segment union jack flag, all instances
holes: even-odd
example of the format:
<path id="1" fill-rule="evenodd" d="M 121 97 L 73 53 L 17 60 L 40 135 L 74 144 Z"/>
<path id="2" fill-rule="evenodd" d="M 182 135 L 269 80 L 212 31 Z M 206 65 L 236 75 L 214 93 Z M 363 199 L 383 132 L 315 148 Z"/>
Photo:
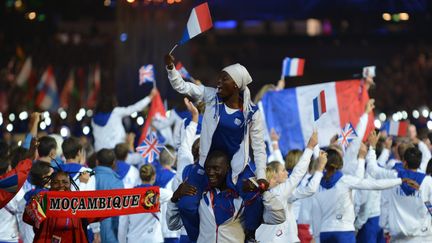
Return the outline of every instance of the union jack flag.
<path id="1" fill-rule="evenodd" d="M 154 72 L 154 66 L 151 64 L 147 64 L 149 65 L 143 65 L 139 70 L 139 85 L 141 85 L 144 83 L 149 82 L 153 83 L 155 81 Z"/>
<path id="2" fill-rule="evenodd" d="M 147 135 L 147 136 L 142 142 L 136 149 L 136 151 L 140 153 L 143 158 L 145 158 L 148 163 L 151 163 L 157 158 L 164 147 L 164 145 L 160 144 L 158 140 L 157 136 L 155 133 L 151 133 Z"/>
<path id="3" fill-rule="evenodd" d="M 341 132 L 341 133 L 338 138 L 338 143 L 343 147 L 344 151 L 354 139 L 358 137 L 355 130 L 350 122 L 347 124 L 346 124 L 344 129 Z"/>

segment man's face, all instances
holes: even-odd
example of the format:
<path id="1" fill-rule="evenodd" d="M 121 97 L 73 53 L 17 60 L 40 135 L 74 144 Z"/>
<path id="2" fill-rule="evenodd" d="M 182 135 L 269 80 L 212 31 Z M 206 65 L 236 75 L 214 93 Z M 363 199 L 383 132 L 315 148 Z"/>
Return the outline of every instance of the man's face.
<path id="1" fill-rule="evenodd" d="M 221 156 L 223 157 L 215 157 L 208 160 L 205 164 L 205 171 L 208 177 L 209 185 L 211 187 L 218 187 L 222 186 L 225 181 L 227 173 L 228 173 L 228 163 L 226 156 Z"/>

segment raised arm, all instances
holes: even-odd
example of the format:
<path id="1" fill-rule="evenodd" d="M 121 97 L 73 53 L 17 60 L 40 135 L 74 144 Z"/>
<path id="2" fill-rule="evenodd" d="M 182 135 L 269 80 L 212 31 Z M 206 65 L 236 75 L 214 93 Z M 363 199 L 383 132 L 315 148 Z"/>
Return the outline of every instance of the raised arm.
<path id="1" fill-rule="evenodd" d="M 368 139 L 370 147 L 366 158 L 367 166 L 367 171 L 373 178 L 380 179 L 392 179 L 397 178 L 397 172 L 393 170 L 390 170 L 382 168 L 377 165 L 375 149 L 376 144 L 378 140 L 378 136 L 377 136 L 375 131 L 373 131 L 370 135 Z"/>
<path id="2" fill-rule="evenodd" d="M 397 172 L 394 170 L 390 169 L 386 169 L 378 166 L 376 159 L 375 149 L 372 147 L 370 147 L 369 150 L 366 160 L 367 164 L 367 173 L 376 179 L 392 179 L 397 178 Z"/>
<path id="3" fill-rule="evenodd" d="M 387 137 L 384 144 L 384 147 L 377 161 L 378 165 L 385 168 L 386 164 L 389 159 L 390 155 L 390 151 L 392 144 L 392 139 L 391 137 Z"/>
<path id="4" fill-rule="evenodd" d="M 149 105 L 152 99 L 158 92 L 156 89 L 153 89 L 150 94 L 150 95 L 144 98 L 132 105 L 125 107 L 118 107 L 114 108 L 113 112 L 115 112 L 121 116 L 128 116 L 135 112 L 141 111 L 142 110 Z"/>
<path id="5" fill-rule="evenodd" d="M 283 166 L 285 166 L 285 162 L 283 158 L 282 154 L 279 148 L 279 144 L 278 142 L 280 137 L 272 127 L 270 136 L 272 149 L 269 157 L 268 158 L 268 162 L 276 161 L 280 162 Z"/>
<path id="6" fill-rule="evenodd" d="M 37 137 L 38 125 L 40 120 L 41 114 L 42 113 L 37 112 L 33 112 L 30 117 L 29 126 L 29 131 L 26 135 L 25 139 L 22 145 L 23 148 L 30 149 L 32 139 Z"/>
<path id="7" fill-rule="evenodd" d="M 174 58 L 173 56 L 169 54 L 165 56 L 165 60 L 166 68 L 168 74 L 168 78 L 173 88 L 174 89 L 181 94 L 187 95 L 191 96 L 194 100 L 200 101 L 203 100 L 204 96 L 204 86 L 195 84 L 190 82 L 185 82 L 178 71 L 174 68 Z"/>
<path id="8" fill-rule="evenodd" d="M 193 104 L 193 103 L 186 98 L 184 98 L 185 105 L 192 114 L 192 120 L 186 128 L 181 141 L 180 146 L 178 150 L 177 168 L 176 177 L 178 177 L 179 181 L 182 181 L 182 177 L 183 169 L 188 165 L 194 162 L 192 151 L 192 146 L 194 142 L 196 131 L 197 130 L 199 113 L 197 109 Z"/>
<path id="9" fill-rule="evenodd" d="M 422 155 L 421 163 L 419 168 L 421 172 L 425 173 L 426 171 L 427 166 L 429 161 L 432 157 L 431 152 L 428 147 L 424 142 L 420 140 L 418 144 L 418 149 L 421 151 Z"/>
<path id="10" fill-rule="evenodd" d="M 281 200 L 287 200 L 292 194 L 294 190 L 300 182 L 304 176 L 308 168 L 313 151 L 313 147 L 317 145 L 318 137 L 317 133 L 314 132 L 309 141 L 307 147 L 304 151 L 299 161 L 294 168 L 292 173 L 288 179 L 285 182 L 278 185 L 271 190 L 276 194 L 279 195 Z"/>
<path id="11" fill-rule="evenodd" d="M 310 162 L 313 152 L 314 147 L 318 145 L 318 132 L 314 131 L 308 142 L 307 146 L 295 167 L 294 167 L 292 172 L 288 179 L 288 180 L 293 187 L 294 189 L 298 185 L 306 173 L 309 166 Z M 324 153 L 321 155 L 323 156 L 322 160 L 326 159 L 326 154 Z"/>
<path id="12" fill-rule="evenodd" d="M 323 171 L 325 168 L 327 161 L 327 155 L 324 151 L 320 151 L 320 154 L 318 160 L 318 164 L 317 169 L 306 185 L 301 185 L 297 186 L 293 192 L 292 196 L 290 196 L 288 202 L 292 203 L 293 202 L 297 200 L 309 197 L 313 195 L 318 189 L 320 185 L 320 182 L 323 176 Z"/>

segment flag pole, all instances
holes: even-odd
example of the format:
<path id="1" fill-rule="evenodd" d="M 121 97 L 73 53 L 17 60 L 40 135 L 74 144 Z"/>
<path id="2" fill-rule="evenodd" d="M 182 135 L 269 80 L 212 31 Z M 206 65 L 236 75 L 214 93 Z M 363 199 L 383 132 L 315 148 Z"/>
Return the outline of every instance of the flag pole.
<path id="1" fill-rule="evenodd" d="M 169 55 L 171 55 L 173 51 L 177 48 L 178 44 L 175 44 L 174 46 L 169 53 Z"/>

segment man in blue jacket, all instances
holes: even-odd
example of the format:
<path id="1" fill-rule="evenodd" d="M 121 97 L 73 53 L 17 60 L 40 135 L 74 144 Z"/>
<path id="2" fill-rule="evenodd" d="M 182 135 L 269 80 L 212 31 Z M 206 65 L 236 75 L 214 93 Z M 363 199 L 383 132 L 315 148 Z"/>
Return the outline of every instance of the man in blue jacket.
<path id="1" fill-rule="evenodd" d="M 114 151 L 107 149 L 101 149 L 97 154 L 97 167 L 95 167 L 96 185 L 96 190 L 122 189 L 124 188 L 123 183 L 119 176 L 113 169 L 115 161 L 115 156 Z M 119 220 L 118 217 L 111 217 L 102 221 L 100 227 L 101 225 L 100 233 L 101 237 L 101 241 L 105 243 L 118 243 L 118 239 L 117 236 Z"/>

